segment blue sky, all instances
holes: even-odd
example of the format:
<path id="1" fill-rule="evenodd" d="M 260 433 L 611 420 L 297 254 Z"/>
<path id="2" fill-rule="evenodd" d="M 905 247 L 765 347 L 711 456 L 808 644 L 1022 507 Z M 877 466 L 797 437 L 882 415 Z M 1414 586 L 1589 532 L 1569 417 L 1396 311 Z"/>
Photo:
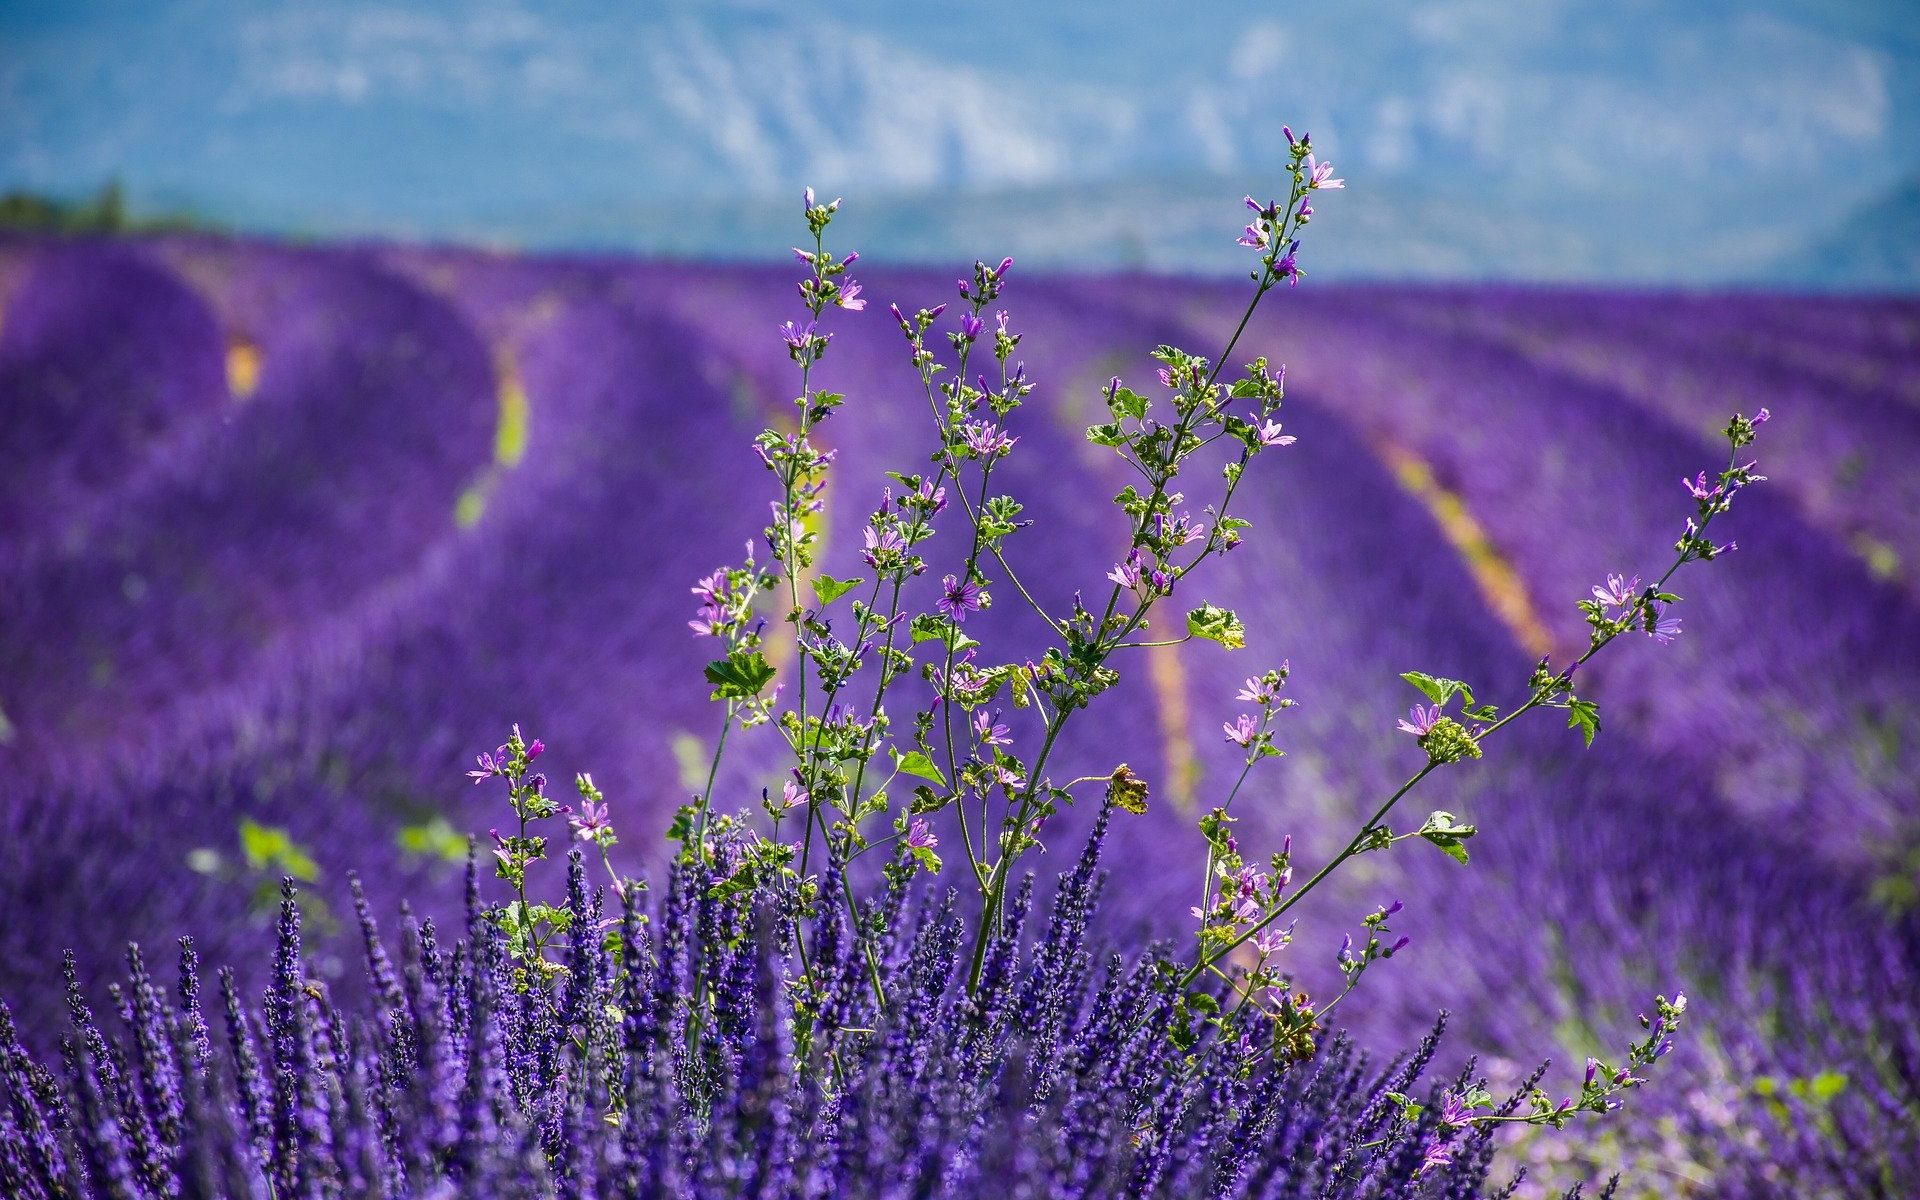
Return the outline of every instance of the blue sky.
<path id="1" fill-rule="evenodd" d="M 174 0 L 124 5 L 11 0 L 0 6 L 0 186 L 78 195 L 118 177 L 137 209 L 188 209 L 248 229 L 756 257 L 783 250 L 793 195 L 804 182 L 849 196 L 868 245 L 897 257 L 942 260 L 1008 250 L 1062 265 L 1230 268 L 1238 195 L 1274 189 L 1279 122 L 1310 129 L 1351 185 L 1315 224 L 1325 276 L 1506 277 L 1688 283 L 1754 279 L 1849 283 L 1808 252 L 1858 229 L 1900 245 L 1903 189 L 1920 179 L 1920 25 L 1907 5 L 1844 1 L 1325 0 L 1285 5 L 1125 0 L 1087 4 L 687 4 Z"/>

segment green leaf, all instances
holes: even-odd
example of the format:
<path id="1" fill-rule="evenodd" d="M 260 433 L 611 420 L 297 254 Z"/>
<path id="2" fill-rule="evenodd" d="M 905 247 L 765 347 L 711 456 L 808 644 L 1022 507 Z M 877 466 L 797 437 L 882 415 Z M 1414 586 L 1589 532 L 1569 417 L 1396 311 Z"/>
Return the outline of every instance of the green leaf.
<path id="1" fill-rule="evenodd" d="M 1086 439 L 1093 444 L 1111 447 L 1119 447 L 1126 443 L 1127 437 L 1116 422 L 1089 426 L 1086 431 Z"/>
<path id="2" fill-rule="evenodd" d="M 1569 705 L 1569 717 L 1568 728 L 1577 728 L 1582 731 L 1586 746 L 1590 747 L 1600 727 L 1599 710 L 1595 702 L 1577 699 L 1572 699 Z"/>
<path id="3" fill-rule="evenodd" d="M 711 887 L 707 894 L 710 899 L 721 900 L 746 892 L 754 886 L 755 878 L 754 865 L 750 862 L 742 864 L 732 875 Z"/>
<path id="4" fill-rule="evenodd" d="M 947 787 L 947 780 L 926 753 L 916 750 L 903 754 L 896 748 L 891 752 L 896 772 L 930 780 Z"/>
<path id="5" fill-rule="evenodd" d="M 839 580 L 823 573 L 814 579 L 812 586 L 818 603 L 823 609 L 864 582 L 861 578 Z"/>
<path id="6" fill-rule="evenodd" d="M 439 859 L 455 863 L 462 862 L 467 858 L 468 840 L 456 831 L 444 817 L 436 815 L 427 822 L 403 827 L 396 833 L 396 843 L 403 852 L 412 855 Z"/>
<path id="7" fill-rule="evenodd" d="M 536 927 L 543 923 L 556 932 L 564 932 L 572 923 L 572 913 L 565 907 L 547 904 L 537 903 L 530 906 L 526 912 Z"/>
<path id="8" fill-rule="evenodd" d="M 979 645 L 978 641 L 970 638 L 947 618 L 936 613 L 923 613 L 913 617 L 909 627 L 913 643 L 917 644 L 928 641 L 939 641 L 944 643 L 950 634 L 953 638 L 956 652 Z"/>
<path id="9" fill-rule="evenodd" d="M 1138 420 L 1144 416 L 1148 408 L 1148 399 L 1126 387 L 1119 387 L 1107 399 L 1107 404 L 1116 421 L 1130 418 Z"/>
<path id="10" fill-rule="evenodd" d="M 294 841 L 287 829 L 262 825 L 243 817 L 239 824 L 239 835 L 243 853 L 250 867 L 257 871 L 273 870 L 302 881 L 311 882 L 319 877 L 320 869 L 308 850 Z"/>
<path id="11" fill-rule="evenodd" d="M 951 793 L 943 795 L 923 784 L 915 786 L 912 792 L 914 799 L 910 802 L 909 811 L 915 814 L 935 812 L 945 807 L 953 798 Z"/>
<path id="12" fill-rule="evenodd" d="M 705 677 L 714 686 L 713 699 L 745 699 L 757 695 L 774 678 L 775 670 L 757 650 L 737 650 L 726 658 L 709 663 L 705 669 Z"/>
<path id="13" fill-rule="evenodd" d="M 1245 647 L 1245 628 L 1238 616 L 1230 610 L 1207 604 L 1189 612 L 1186 617 L 1189 635 L 1215 641 L 1231 651 Z"/>
<path id="14" fill-rule="evenodd" d="M 1477 826 L 1457 824 L 1452 814 L 1444 811 L 1434 811 L 1418 832 L 1421 837 L 1435 845 L 1464 866 L 1470 859 L 1463 843 L 1477 833 Z"/>
<path id="15" fill-rule="evenodd" d="M 1148 799 L 1149 789 L 1146 781 L 1130 770 L 1127 764 L 1122 763 L 1114 769 L 1108 781 L 1107 796 L 1114 806 L 1132 814 L 1140 815 L 1148 812 Z"/>
<path id="16" fill-rule="evenodd" d="M 925 871 L 931 874 L 936 874 L 940 872 L 943 862 L 933 849 L 926 847 L 911 847 L 909 851 Z"/>
<path id="17" fill-rule="evenodd" d="M 1474 700 L 1471 688 L 1463 681 L 1431 676 L 1418 671 L 1402 673 L 1401 677 L 1428 696 L 1430 700 L 1443 705 L 1456 693 L 1462 695 L 1465 707 L 1473 707 Z"/>

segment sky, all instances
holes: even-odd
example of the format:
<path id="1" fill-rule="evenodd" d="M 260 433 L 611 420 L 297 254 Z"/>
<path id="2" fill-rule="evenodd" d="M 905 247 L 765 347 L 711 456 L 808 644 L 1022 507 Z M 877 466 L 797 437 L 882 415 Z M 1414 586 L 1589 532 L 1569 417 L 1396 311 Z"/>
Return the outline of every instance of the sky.
<path id="1" fill-rule="evenodd" d="M 541 248 L 610 248 L 748 260 L 785 253 L 802 185 L 848 196 L 848 230 L 873 252 L 924 262 L 1011 252 L 1061 267 L 1234 270 L 1239 197 L 1283 190 L 1280 123 L 1308 130 L 1350 185 L 1311 228 L 1325 277 L 1920 287 L 1920 29 L 1912 3 L 1859 0 L 1320 0 L 1279 5 L 1115 0 L 1096 5 L 977 0 L 967 5 L 575 2 L 348 0 L 322 5 L 261 0 L 3 0 L 0 4 L 0 187 L 77 197 L 118 179 L 136 212 L 187 212 L 237 228 L 303 236 L 371 236 Z"/>

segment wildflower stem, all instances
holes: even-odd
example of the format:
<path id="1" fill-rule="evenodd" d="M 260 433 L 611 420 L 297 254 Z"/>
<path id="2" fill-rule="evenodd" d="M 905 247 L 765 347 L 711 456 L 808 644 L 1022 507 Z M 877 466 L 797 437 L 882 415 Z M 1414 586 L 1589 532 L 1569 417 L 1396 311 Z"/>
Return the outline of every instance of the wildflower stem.
<path id="1" fill-rule="evenodd" d="M 1245 929 L 1211 956 L 1202 954 L 1199 961 L 1182 976 L 1180 986 L 1188 988 L 1201 973 L 1281 917 L 1343 863 L 1355 856 L 1403 797 L 1442 764 L 1432 759 L 1391 795 L 1361 827 L 1344 849 L 1303 885 L 1258 922 Z M 1526 713 L 1565 694 L 1571 674 L 1619 637 L 1623 629 L 1612 628 L 1594 633 L 1590 646 L 1561 674 L 1534 688 L 1527 700 L 1512 711 L 1469 736 L 1479 744 Z M 1674 561 L 1644 595 L 1659 593 L 1678 570 L 1696 557 L 1683 544 Z M 1696 533 L 1702 535 L 1723 508 L 1702 513 Z M 1737 465 L 1739 444 L 1734 445 L 1730 456 L 1729 472 Z"/>
<path id="2" fill-rule="evenodd" d="M 1212 882 L 1218 855 L 1218 846 L 1209 839 L 1207 858 L 1203 879 L 1203 895 L 1200 908 L 1203 923 L 1212 905 Z M 1258 754 L 1249 754 L 1237 779 L 1221 806 L 1222 813 L 1228 811 L 1258 758 Z"/>
<path id="3" fill-rule="evenodd" d="M 699 799 L 693 844 L 697 860 L 703 864 L 706 860 L 706 834 L 710 809 L 718 770 L 735 716 L 735 707 L 730 701 L 726 707 L 726 715 L 713 753 L 710 759 L 706 782 Z"/>
<path id="4" fill-rule="evenodd" d="M 1246 330 L 1262 298 L 1281 278 L 1275 267 L 1296 223 L 1297 205 L 1304 190 L 1296 174 L 1285 218 L 1280 223 L 1276 242 L 1264 260 L 1259 282 L 1226 346 L 1213 362 L 1201 392 L 1208 393 Z M 982 922 L 976 933 L 968 990 L 976 991 L 989 940 L 995 934 L 1004 901 L 1004 893 L 1016 854 L 1008 851 L 1005 842 L 990 874 Z M 1029 770 L 1029 777 L 1011 825 L 1015 834 L 1025 827 L 1042 780 L 1042 770 L 1072 709 L 1068 707 L 1048 722 L 1044 745 Z M 1132 535 L 1129 550 L 1140 547 L 1169 482 L 1177 475 L 1177 465 L 1159 473 L 1152 492 Z M 1099 650 L 1094 666 L 1102 664 L 1124 637 L 1140 626 L 1153 603 L 1144 602 L 1110 644 Z M 1204 403 L 1196 403 L 1178 420 L 1170 444 L 1180 446 L 1195 418 L 1208 408 Z M 1096 631 L 1104 631 L 1115 612 L 1122 589 L 1116 582 Z"/>

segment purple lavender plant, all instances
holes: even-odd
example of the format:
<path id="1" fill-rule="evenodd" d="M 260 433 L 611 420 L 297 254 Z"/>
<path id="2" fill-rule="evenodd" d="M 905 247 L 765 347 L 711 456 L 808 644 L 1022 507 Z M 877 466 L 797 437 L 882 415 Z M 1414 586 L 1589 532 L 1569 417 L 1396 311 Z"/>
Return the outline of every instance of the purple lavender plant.
<path id="1" fill-rule="evenodd" d="M 940 307 L 892 315 L 908 344 L 937 444 L 923 473 L 897 475 L 860 530 L 869 581 L 820 571 L 831 449 L 817 431 L 846 398 L 817 385 L 833 310 L 863 311 L 862 288 L 823 243 L 837 206 L 806 196 L 805 317 L 777 331 L 800 380 L 792 420 L 755 441 L 778 489 L 760 547 L 698 580 L 690 633 L 715 651 L 704 672 L 724 715 L 706 778 L 671 830 L 681 848 L 656 907 L 613 864 L 610 807 L 589 776 L 578 776 L 579 812 L 554 800 L 520 731 L 470 771 L 479 785 L 504 778 L 516 825 L 491 835 L 496 873 L 513 895 L 486 901 L 469 865 L 467 937 L 447 953 L 430 921 L 411 925 L 397 971 L 361 903 L 370 1007 L 336 1003 L 302 965 L 299 909 L 286 897 L 269 993 L 255 1014 L 226 986 L 227 1055 L 214 1051 L 198 1006 L 197 961 L 184 954 L 177 1012 L 165 1007 L 135 952 L 117 1040 L 104 1035 L 76 987 L 64 1084 L 3 1031 L 10 1104 L 0 1128 L 28 1147 L 0 1159 L 21 1194 L 623 1194 L 1476 1195 L 1485 1183 L 1496 1128 L 1554 1126 L 1612 1109 L 1670 1049 L 1687 1001 L 1662 999 L 1617 1066 L 1590 1060 L 1580 1089 L 1556 1101 L 1532 1080 L 1502 1096 L 1472 1069 L 1416 1097 L 1435 1039 L 1387 1072 L 1370 1072 L 1325 1023 L 1362 977 L 1408 947 L 1397 900 L 1369 912 L 1335 958 L 1341 990 L 1317 1000 L 1283 964 L 1295 926 L 1280 919 L 1352 857 L 1424 840 L 1463 864 L 1477 827 L 1437 810 L 1415 829 L 1388 823 L 1396 804 L 1432 773 L 1483 758 L 1482 742 L 1534 707 L 1560 707 L 1591 743 L 1599 716 L 1574 671 L 1628 633 L 1673 641 L 1673 570 L 1726 552 L 1704 530 L 1756 476 L 1737 457 L 1766 413 L 1726 428 L 1736 459 L 1688 486 L 1696 505 L 1670 570 L 1649 588 L 1610 579 L 1585 603 L 1587 650 L 1557 672 L 1542 659 L 1513 711 L 1501 713 L 1458 679 L 1407 672 L 1431 704 L 1400 723 L 1427 758 L 1340 851 L 1296 886 L 1292 840 L 1266 860 L 1243 849 L 1230 808 L 1256 764 L 1273 757 L 1287 667 L 1248 680 L 1239 699 L 1258 710 L 1222 727 L 1243 763 L 1231 792 L 1201 823 L 1205 856 L 1194 946 L 1114 958 L 1097 978 L 1089 932 L 1111 811 L 1145 812 L 1147 784 L 1122 762 L 1061 783 L 1053 752 L 1070 719 L 1115 686 L 1128 655 L 1205 639 L 1238 650 L 1248 635 L 1241 616 L 1212 602 L 1174 611 L 1172 637 L 1155 628 L 1197 568 L 1238 548 L 1251 522 L 1231 507 L 1254 456 L 1296 443 L 1278 419 L 1286 373 L 1257 358 L 1229 383 L 1220 378 L 1264 294 L 1301 278 L 1297 233 L 1311 215 L 1310 192 L 1344 186 L 1293 134 L 1293 188 L 1285 203 L 1257 204 L 1243 243 L 1261 254 L 1254 293 L 1223 353 L 1211 360 L 1163 344 L 1152 396 L 1111 381 L 1088 439 L 1137 475 L 1115 502 L 1128 530 L 1091 602 L 1014 566 L 1032 512 L 994 485 L 995 472 L 1038 437 L 1013 419 L 1034 388 L 1002 298 L 1013 261 L 976 265 L 951 330 Z M 778 734 L 790 763 L 756 815 L 716 811 L 728 738 L 758 728 Z M 1045 932 L 1030 934 L 1031 856 L 1074 803 L 1097 812 L 1083 857 L 1062 878 Z M 602 857 L 615 901 L 587 887 L 582 853 L 571 854 L 564 903 L 542 903 L 528 886 L 561 821 Z M 1047 631 L 1032 653 L 993 658 L 984 640 L 997 602 Z M 970 895 L 929 898 L 915 877 L 942 872 L 941 838 L 970 868 Z M 1218 497 L 1198 509 L 1183 496 L 1196 466 L 1219 471 Z M 936 532 L 958 533 L 951 571 L 928 570 Z"/>
<path id="2" fill-rule="evenodd" d="M 1491 1135 L 1468 1124 L 1450 1095 L 1476 1095 L 1473 1072 L 1429 1082 L 1439 1026 L 1406 1057 L 1379 1067 L 1339 1040 L 1309 1058 L 1248 1060 L 1246 1046 L 1212 1032 L 1179 1042 L 1165 1036 L 1176 1003 L 1152 981 L 1169 966 L 1161 955 L 1097 957 L 1086 936 L 1106 820 L 1104 812 L 1078 863 L 1061 877 L 1044 933 L 1025 935 L 1031 880 L 1015 893 L 980 988 L 963 987 L 963 924 L 952 895 L 909 897 L 902 878 L 860 908 L 888 1005 L 874 1003 L 859 950 L 836 905 L 805 924 L 823 986 L 796 1003 L 797 948 L 765 899 L 725 889 L 726 876 L 702 863 L 681 864 L 652 905 L 634 888 L 609 909 L 606 889 L 586 887 L 583 856 L 570 854 L 566 905 L 553 913 L 556 986 L 530 985 L 511 930 L 495 919 L 470 864 L 465 935 L 449 946 L 432 922 L 406 921 L 396 955 L 361 905 L 368 1002 L 346 1009 L 310 974 L 291 884 L 286 890 L 267 992 L 249 1004 L 222 974 L 223 1018 L 203 1013 L 199 957 L 183 940 L 174 987 L 162 990 L 134 948 L 115 1012 L 103 1018 L 73 992 L 73 1033 L 57 1066 L 30 1055 L 0 1008 L 0 1187 L 15 1197 L 304 1196 L 1057 1196 L 1468 1197 L 1507 1194 L 1491 1181 Z M 813 1018 L 807 1048 L 795 1047 L 803 1002 Z"/>

